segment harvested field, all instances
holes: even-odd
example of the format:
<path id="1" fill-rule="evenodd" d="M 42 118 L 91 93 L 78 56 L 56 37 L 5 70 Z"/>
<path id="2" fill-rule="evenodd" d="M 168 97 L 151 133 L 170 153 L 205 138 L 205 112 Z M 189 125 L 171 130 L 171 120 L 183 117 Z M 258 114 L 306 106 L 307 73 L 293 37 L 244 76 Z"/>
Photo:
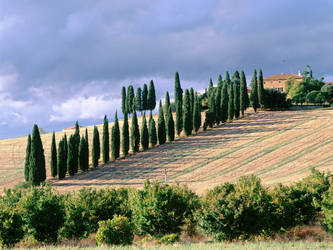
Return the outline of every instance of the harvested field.
<path id="1" fill-rule="evenodd" d="M 304 110 L 277 112 L 269 112 L 263 111 L 256 114 L 248 113 L 245 117 L 198 134 L 193 136 L 179 138 L 174 142 L 165 144 L 108 164 L 78 175 L 61 180 L 48 179 L 59 191 L 67 191 L 87 187 L 121 186 L 140 187 L 146 178 L 164 181 L 166 171 L 168 183 L 178 182 L 187 184 L 194 190 L 200 193 L 205 190 L 227 181 L 233 181 L 243 175 L 255 174 L 262 178 L 264 184 L 270 185 L 278 182 L 289 183 L 301 179 L 309 174 L 311 166 L 323 171 L 333 171 L 333 109 L 315 109 L 313 110 Z M 0 141 L 1 160 L 0 165 L 1 178 L 0 183 L 1 187 L 9 187 L 22 180 L 26 137 L 22 146 L 18 146 L 21 139 Z M 49 152 L 51 135 L 43 135 L 44 150 Z M 10 164 L 6 166 L 2 165 L 4 156 L 10 158 Z M 57 140 L 61 137 L 62 133 L 57 133 Z"/>

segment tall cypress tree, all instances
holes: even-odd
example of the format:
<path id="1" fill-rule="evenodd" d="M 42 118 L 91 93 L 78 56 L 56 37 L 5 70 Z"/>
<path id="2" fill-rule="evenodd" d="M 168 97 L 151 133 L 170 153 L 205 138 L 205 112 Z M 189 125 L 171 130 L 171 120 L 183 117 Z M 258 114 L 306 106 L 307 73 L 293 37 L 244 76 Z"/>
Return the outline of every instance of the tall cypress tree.
<path id="1" fill-rule="evenodd" d="M 221 108 L 221 98 L 223 83 L 221 75 L 219 75 L 218 78 L 218 82 L 216 91 L 215 100 L 215 104 L 216 116 L 215 114 L 216 119 L 216 123 L 218 124 L 222 121 Z"/>
<path id="2" fill-rule="evenodd" d="M 131 135 L 131 146 L 133 153 L 137 152 L 139 151 L 140 141 L 140 135 L 138 123 L 136 112 L 134 110 L 132 118 Z"/>
<path id="3" fill-rule="evenodd" d="M 87 158 L 86 160 L 88 165 L 87 170 L 89 167 L 89 153 L 90 155 L 89 148 L 89 144 L 88 131 L 86 127 L 85 134 L 85 139 L 86 143 L 85 145 L 86 149 L 85 150 L 87 153 Z"/>
<path id="4" fill-rule="evenodd" d="M 87 158 L 88 152 L 86 152 L 86 141 L 85 137 L 82 136 L 81 141 L 80 139 L 79 152 L 79 167 L 82 171 L 86 171 L 88 169 L 88 165 Z"/>
<path id="5" fill-rule="evenodd" d="M 77 120 L 75 125 L 74 142 L 74 152 L 73 150 L 74 156 L 74 168 L 76 174 L 78 171 L 78 155 L 79 151 L 80 137 L 79 124 Z"/>
<path id="6" fill-rule="evenodd" d="M 68 149 L 67 166 L 67 170 L 69 175 L 72 176 L 75 174 L 75 162 L 74 149 L 76 145 L 76 138 L 72 135 L 71 135 L 68 142 Z"/>
<path id="7" fill-rule="evenodd" d="M 193 128 L 196 133 L 197 133 L 201 125 L 201 112 L 199 100 L 197 93 L 195 93 L 194 103 L 193 118 Z"/>
<path id="8" fill-rule="evenodd" d="M 149 134 L 149 141 L 152 147 L 154 147 L 157 143 L 157 139 L 156 124 L 154 119 L 152 115 L 152 112 L 150 112 L 149 122 L 149 126 L 148 130 Z"/>
<path id="9" fill-rule="evenodd" d="M 142 91 L 140 87 L 138 87 L 137 90 L 135 98 L 135 104 L 136 110 L 141 111 L 143 110 L 142 99 Z"/>
<path id="10" fill-rule="evenodd" d="M 143 110 L 147 110 L 149 109 L 148 102 L 148 88 L 147 84 L 145 84 L 143 85 L 142 96 L 142 106 Z"/>
<path id="11" fill-rule="evenodd" d="M 177 71 L 175 74 L 175 82 L 174 93 L 176 109 L 176 131 L 178 136 L 179 136 L 182 130 L 183 120 L 182 122 L 183 116 L 182 112 L 183 100 L 183 91 L 180 84 L 179 75 Z"/>
<path id="12" fill-rule="evenodd" d="M 249 104 L 249 99 L 247 90 L 247 86 L 246 79 L 244 71 L 241 72 L 240 87 L 240 110 L 242 114 L 243 118 L 244 116 L 244 112 L 247 108 Z"/>
<path id="13" fill-rule="evenodd" d="M 168 110 L 170 106 L 170 98 L 168 90 L 166 93 L 165 100 L 165 112 L 167 115 Z"/>
<path id="14" fill-rule="evenodd" d="M 259 108 L 258 91 L 257 74 L 256 70 L 254 70 L 254 73 L 251 82 L 251 91 L 250 98 L 251 104 L 255 112 L 257 111 L 257 108 Z"/>
<path id="15" fill-rule="evenodd" d="M 93 167 L 97 167 L 98 165 L 99 160 L 100 156 L 100 142 L 98 129 L 95 125 L 94 127 L 93 136 L 92 153 L 92 163 Z"/>
<path id="16" fill-rule="evenodd" d="M 26 149 L 26 153 L 25 164 L 24 171 L 25 181 L 28 182 L 29 180 L 29 176 L 30 162 L 31 146 L 31 135 L 29 134 L 28 136 Z"/>
<path id="17" fill-rule="evenodd" d="M 232 79 L 233 83 L 234 101 L 234 114 L 235 118 L 239 118 L 240 112 L 240 76 L 238 71 L 236 70 L 233 75 Z"/>
<path id="18" fill-rule="evenodd" d="M 263 74 L 262 69 L 260 69 L 258 79 L 258 98 L 259 106 L 263 108 L 264 106 L 264 89 L 263 78 Z"/>
<path id="19" fill-rule="evenodd" d="M 63 147 L 64 145 L 65 155 L 66 163 L 67 165 L 68 150 L 68 143 L 67 136 L 65 133 L 63 139 L 64 141 L 64 143 Z"/>
<path id="20" fill-rule="evenodd" d="M 149 136 L 147 124 L 146 119 L 146 115 L 144 111 L 142 122 L 141 131 L 141 143 L 143 150 L 144 150 L 148 149 L 149 145 Z"/>
<path id="21" fill-rule="evenodd" d="M 46 174 L 45 161 L 44 151 L 40 135 L 38 126 L 35 124 L 33 128 L 32 136 L 31 141 L 31 146 L 30 161 L 29 159 L 30 164 L 29 171 L 29 179 L 30 183 L 34 185 L 38 185 L 42 182 L 44 182 L 46 178 Z"/>
<path id="22" fill-rule="evenodd" d="M 228 120 L 233 120 L 234 116 L 234 100 L 233 81 L 231 81 L 228 87 L 228 98 L 229 96 L 228 103 Z"/>
<path id="23" fill-rule="evenodd" d="M 67 162 L 65 146 L 65 140 L 66 139 L 62 138 L 58 145 L 57 165 L 57 169 L 58 179 L 64 179 L 66 174 L 67 168 Z"/>
<path id="24" fill-rule="evenodd" d="M 170 104 L 167 111 L 166 119 L 166 123 L 167 137 L 168 141 L 174 141 L 175 137 L 175 129 L 174 122 L 171 109 L 171 108 Z"/>
<path id="25" fill-rule="evenodd" d="M 123 85 L 121 93 L 121 109 L 123 113 L 127 112 L 127 108 L 126 93 L 126 89 Z"/>
<path id="26" fill-rule="evenodd" d="M 135 98 L 134 93 L 134 89 L 132 85 L 129 85 L 127 90 L 126 103 L 126 109 L 128 114 L 133 113 L 134 107 L 134 100 Z"/>
<path id="27" fill-rule="evenodd" d="M 229 100 L 228 91 L 228 87 L 230 83 L 229 71 L 226 72 L 225 80 L 223 84 L 222 90 L 221 101 L 221 122 L 225 123 L 227 121 L 228 117 L 228 106 Z"/>
<path id="28" fill-rule="evenodd" d="M 183 127 L 185 135 L 188 136 L 192 134 L 192 116 L 191 112 L 190 95 L 188 89 L 185 90 L 184 101 L 183 118 Z"/>
<path id="29" fill-rule="evenodd" d="M 122 131 L 122 151 L 124 156 L 126 156 L 128 154 L 129 148 L 129 133 L 128 116 L 126 112 L 124 115 L 124 119 Z"/>
<path id="30" fill-rule="evenodd" d="M 148 105 L 150 110 L 154 110 L 156 106 L 156 96 L 154 84 L 153 80 L 151 80 L 149 85 L 148 96 Z"/>
<path id="31" fill-rule="evenodd" d="M 209 115 L 211 119 L 210 123 L 210 127 L 214 126 L 213 125 L 216 121 L 216 101 L 215 101 L 216 99 L 214 91 L 212 90 L 208 96 L 208 111 L 210 115 Z"/>
<path id="32" fill-rule="evenodd" d="M 50 163 L 51 171 L 51 175 L 52 177 L 56 177 L 57 175 L 57 150 L 56 145 L 55 134 L 53 131 L 51 146 L 51 159 Z"/>
<path id="33" fill-rule="evenodd" d="M 158 125 L 157 133 L 158 137 L 158 141 L 160 145 L 164 144 L 166 141 L 166 127 L 165 122 L 163 109 L 162 104 L 162 103 L 160 100 L 159 107 Z"/>
<path id="34" fill-rule="evenodd" d="M 114 124 L 112 128 L 111 146 L 112 152 L 112 159 L 115 160 L 120 157 L 120 132 L 118 120 L 117 116 L 117 112 L 116 110 Z"/>
<path id="35" fill-rule="evenodd" d="M 193 114 L 194 104 L 194 92 L 193 88 L 190 88 L 190 110 L 191 114 Z"/>
<path id="36" fill-rule="evenodd" d="M 106 163 L 109 161 L 110 149 L 109 140 L 110 142 L 109 129 L 109 124 L 106 114 L 104 117 L 103 132 L 102 143 L 102 148 L 103 162 Z"/>
<path id="37" fill-rule="evenodd" d="M 212 78 L 210 78 L 208 92 L 208 96 L 209 96 L 214 92 L 214 88 Z"/>

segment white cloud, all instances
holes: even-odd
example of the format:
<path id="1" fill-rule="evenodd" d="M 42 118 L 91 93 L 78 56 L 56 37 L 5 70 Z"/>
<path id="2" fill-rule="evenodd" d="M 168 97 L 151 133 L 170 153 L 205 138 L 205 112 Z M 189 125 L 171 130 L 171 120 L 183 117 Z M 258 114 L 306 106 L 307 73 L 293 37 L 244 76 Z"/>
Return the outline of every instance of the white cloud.
<path id="1" fill-rule="evenodd" d="M 111 112 L 115 112 L 115 109 L 120 107 L 121 99 L 106 99 L 104 95 L 99 96 L 81 97 L 72 98 L 58 105 L 53 105 L 52 109 L 55 113 L 50 116 L 50 121 L 72 121 L 78 119 L 95 119 L 102 118 L 105 114 L 109 114 Z"/>

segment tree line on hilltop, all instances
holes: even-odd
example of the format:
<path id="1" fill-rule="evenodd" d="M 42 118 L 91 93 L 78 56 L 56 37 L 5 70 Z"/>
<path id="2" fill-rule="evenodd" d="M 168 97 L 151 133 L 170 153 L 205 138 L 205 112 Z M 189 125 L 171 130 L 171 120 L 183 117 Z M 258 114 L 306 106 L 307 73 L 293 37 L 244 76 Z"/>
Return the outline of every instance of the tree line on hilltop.
<path id="1" fill-rule="evenodd" d="M 105 114 L 103 128 L 102 141 L 101 143 L 98 128 L 94 125 L 91 152 L 91 160 L 93 169 L 99 165 L 101 154 L 103 163 L 118 159 L 121 151 L 124 157 L 129 154 L 130 147 L 133 153 L 139 152 L 140 147 L 145 150 L 156 145 L 174 141 L 176 135 L 180 136 L 182 132 L 186 137 L 198 132 L 202 125 L 202 111 L 206 110 L 203 126 L 203 130 L 244 116 L 245 110 L 251 105 L 256 113 L 258 108 L 264 107 L 265 93 L 263 85 L 263 77 L 262 70 L 259 71 L 259 78 L 255 69 L 251 82 L 251 93 L 249 98 L 245 74 L 242 70 L 241 75 L 236 69 L 231 78 L 227 70 L 224 81 L 219 74 L 215 88 L 212 79 L 210 79 L 209 86 L 202 94 L 197 92 L 192 88 L 183 90 L 181 86 L 178 72 L 175 73 L 174 92 L 174 102 L 171 104 L 169 92 L 166 92 L 164 104 L 159 100 L 157 125 L 152 112 L 155 108 L 157 103 L 154 82 L 150 81 L 149 87 L 144 83 L 142 90 L 139 86 L 135 91 L 133 85 L 121 88 L 121 109 L 124 118 L 122 127 L 120 130 L 117 114 L 115 112 L 114 123 L 110 131 L 108 117 Z M 80 136 L 80 128 L 78 122 L 75 123 L 75 132 L 68 139 L 66 135 L 56 145 L 55 132 L 52 136 L 51 151 L 51 176 L 62 180 L 66 175 L 73 176 L 80 170 L 86 172 L 89 168 L 89 153 L 88 132 L 86 128 L 84 136 Z M 24 173 L 26 181 L 34 185 L 38 185 L 46 180 L 45 160 L 44 151 L 37 124 L 33 128 L 32 136 L 28 135 Z M 138 124 L 137 111 L 142 113 L 141 132 Z M 146 118 L 146 111 L 150 111 L 148 122 Z M 129 125 L 129 115 L 131 115 L 131 129 Z M 172 111 L 174 107 L 175 118 Z"/>

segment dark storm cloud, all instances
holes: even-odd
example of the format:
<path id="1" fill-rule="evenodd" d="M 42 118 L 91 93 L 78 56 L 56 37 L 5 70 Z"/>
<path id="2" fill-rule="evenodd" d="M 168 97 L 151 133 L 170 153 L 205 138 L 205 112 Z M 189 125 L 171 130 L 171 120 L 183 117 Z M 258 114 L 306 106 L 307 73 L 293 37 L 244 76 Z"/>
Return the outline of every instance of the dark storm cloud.
<path id="1" fill-rule="evenodd" d="M 1 0 L 0 5 L 0 101 L 2 106 L 0 118 L 4 124 L 15 118 L 30 126 L 33 121 L 47 125 L 51 122 L 60 121 L 74 121 L 79 118 L 84 119 L 97 119 L 107 110 L 100 108 L 101 104 L 118 106 L 113 102 L 119 100 L 120 86 L 130 83 L 138 86 L 154 78 L 160 95 L 173 88 L 173 76 L 175 71 L 179 71 L 184 85 L 202 89 L 206 87 L 209 77 L 217 78 L 217 74 L 227 70 L 244 69 L 249 76 L 254 68 L 263 68 L 265 75 L 284 72 L 295 72 L 299 69 L 303 69 L 307 64 L 311 65 L 316 76 L 333 76 L 333 55 L 331 47 L 333 22 L 332 18 L 333 2 L 329 0 L 305 1 L 277 1 L 213 0 L 209 1 L 177 0 L 166 1 L 146 0 L 136 1 L 130 0 L 114 1 L 76 0 L 56 1 L 34 0 Z M 95 107 L 90 110 L 84 110 L 86 106 Z"/>

